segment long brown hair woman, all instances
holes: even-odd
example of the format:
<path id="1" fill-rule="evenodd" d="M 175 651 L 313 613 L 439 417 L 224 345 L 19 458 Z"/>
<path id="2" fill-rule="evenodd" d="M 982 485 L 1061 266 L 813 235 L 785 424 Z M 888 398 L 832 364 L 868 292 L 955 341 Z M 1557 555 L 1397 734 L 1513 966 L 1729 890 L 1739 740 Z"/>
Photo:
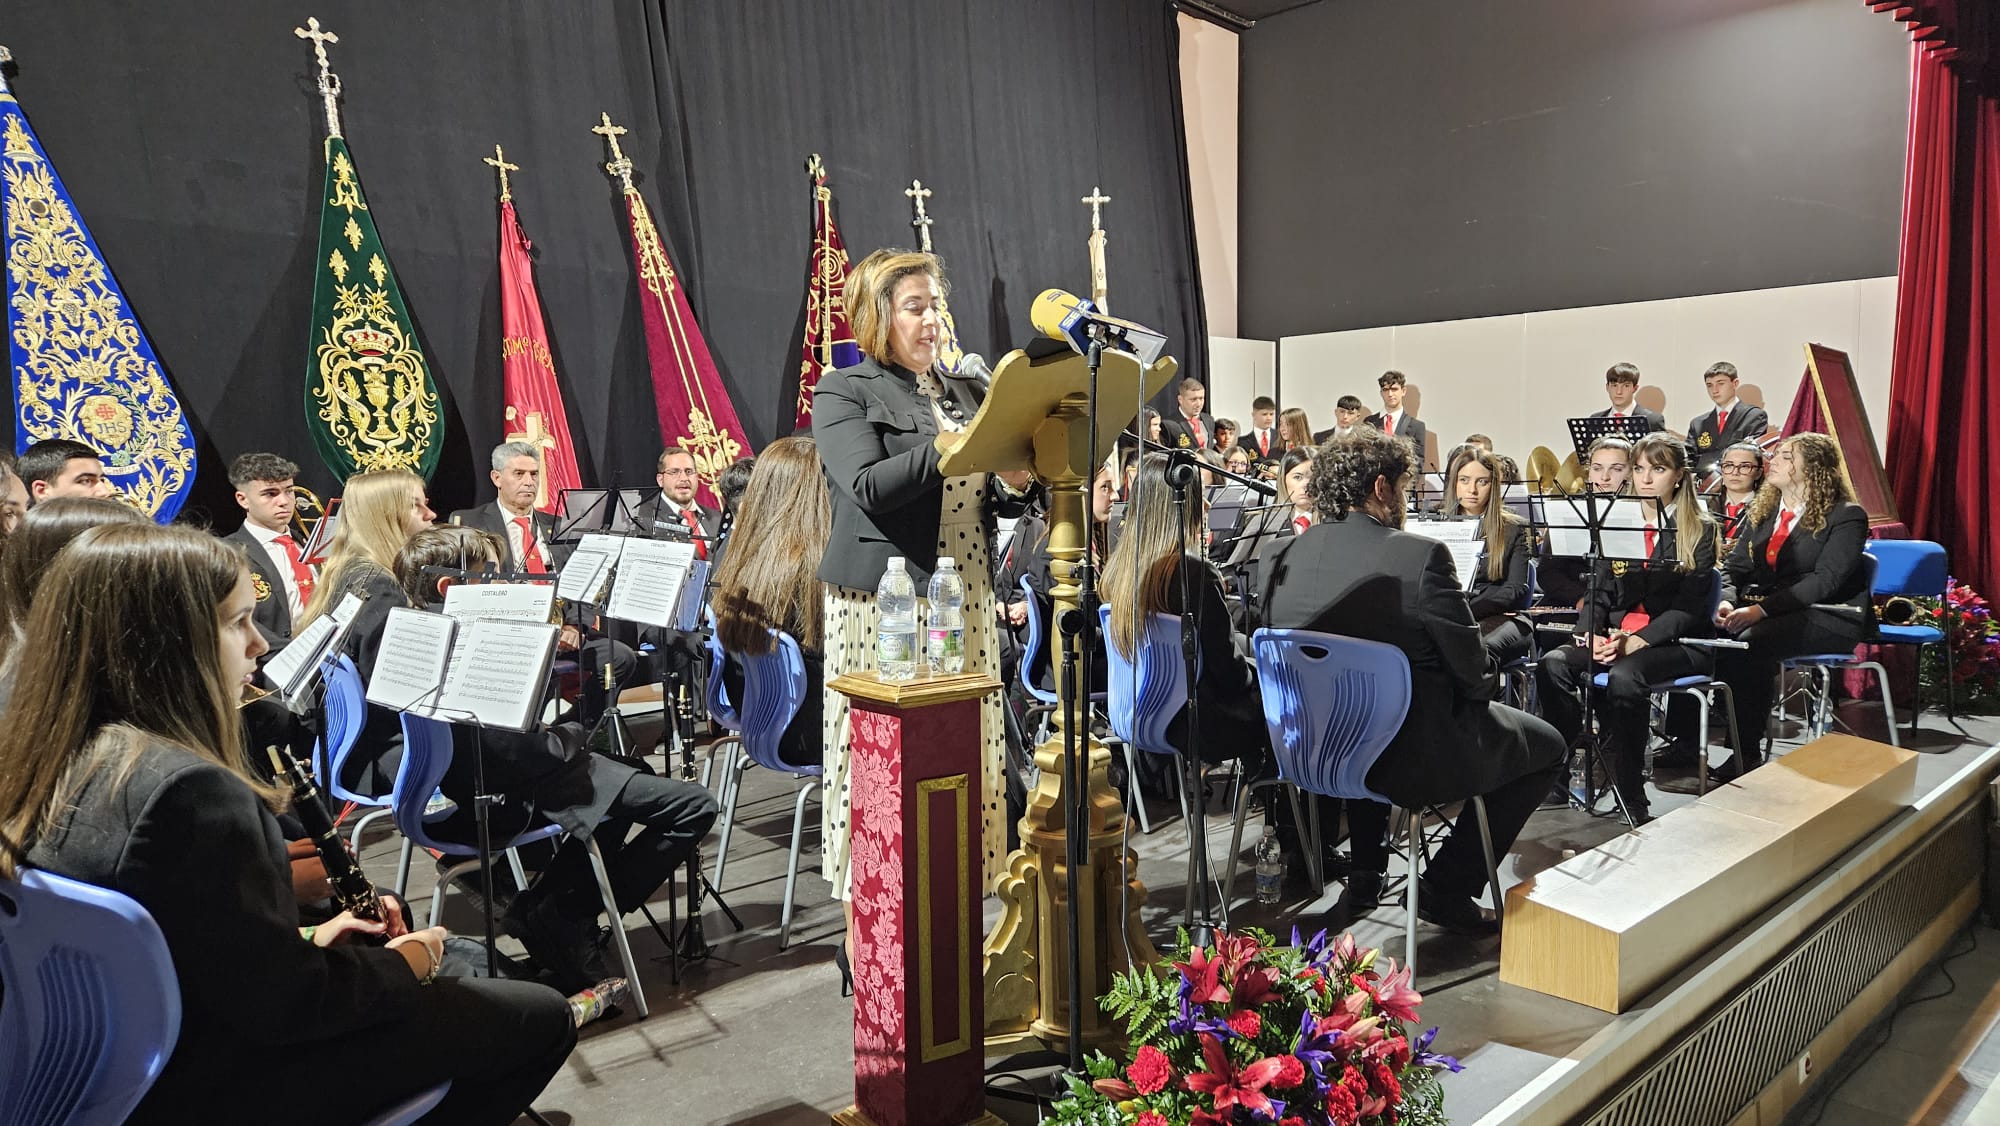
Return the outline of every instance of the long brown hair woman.
<path id="1" fill-rule="evenodd" d="M 1446 499 L 1441 508 L 1442 515 L 1478 519 L 1484 548 L 1478 569 L 1466 590 L 1474 618 L 1479 622 L 1487 651 L 1502 666 L 1529 655 L 1532 648 L 1532 626 L 1515 616 L 1531 588 L 1527 523 L 1501 502 L 1502 476 L 1498 458 L 1474 445 L 1459 448 L 1445 474 Z"/>
<path id="2" fill-rule="evenodd" d="M 183 1007 L 178 1039 L 162 1073 L 128 1122 L 179 1123 L 197 1106 L 204 1120 L 221 1123 L 269 1122 L 276 1106 L 294 1123 L 352 1122 L 450 1078 L 452 1090 L 434 1113 L 440 1121 L 510 1123 L 561 1065 L 575 1040 L 562 996 L 530 982 L 433 978 L 442 955 L 442 930 L 403 933 L 379 947 L 353 941 L 385 929 L 347 914 L 302 934 L 274 810 L 284 799 L 250 770 L 234 704 L 267 645 L 251 620 L 256 598 L 242 551 L 190 529 L 109 525 L 83 533 L 52 564 L 30 615 L 26 637 L 39 659 L 23 666 L 19 691 L 0 735 L 0 876 L 34 867 L 121 892 L 150 912 L 170 951 Z M 331 1074 L 366 1077 L 331 1097 L 299 1098 Z"/>

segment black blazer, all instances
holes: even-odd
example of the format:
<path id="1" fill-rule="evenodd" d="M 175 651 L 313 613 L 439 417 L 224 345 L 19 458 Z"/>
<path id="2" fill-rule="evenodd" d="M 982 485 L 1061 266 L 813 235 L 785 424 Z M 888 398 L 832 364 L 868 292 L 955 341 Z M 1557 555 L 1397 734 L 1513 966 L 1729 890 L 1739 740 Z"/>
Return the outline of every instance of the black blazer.
<path id="1" fill-rule="evenodd" d="M 1266 562 L 1262 602 L 1266 626 L 1315 630 L 1395 645 L 1408 656 L 1413 696 L 1402 727 L 1368 774 L 1369 786 L 1400 804 L 1438 804 L 1488 792 L 1504 782 L 1539 766 L 1519 732 L 1492 703 L 1500 682 L 1444 544 L 1386 526 L 1359 512 L 1340 520 L 1313 525 L 1304 534 L 1281 541 Z"/>
<path id="2" fill-rule="evenodd" d="M 891 556 L 902 556 L 914 582 L 922 591 L 936 565 L 944 480 L 935 440 L 939 432 L 929 399 L 916 391 L 914 374 L 864 357 L 860 364 L 824 374 L 815 389 L 811 428 L 830 486 L 832 509 L 831 538 L 816 577 L 825 582 L 862 591 L 875 590 Z M 973 381 L 946 378 L 946 410 L 970 421 L 984 395 L 984 386 Z"/>
<path id="3" fill-rule="evenodd" d="M 1706 473 L 1730 444 L 1762 438 L 1768 428 L 1768 417 L 1764 409 L 1739 401 L 1731 411 L 1726 429 L 1718 430 L 1716 426 L 1716 407 L 1694 417 L 1689 424 L 1687 440 L 1696 471 Z"/>
<path id="4" fill-rule="evenodd" d="M 1710 609 L 1714 590 L 1717 539 L 1714 534 L 1700 536 L 1694 550 L 1694 566 L 1685 572 L 1680 569 L 1670 511 L 1656 539 L 1651 559 L 1644 567 L 1620 563 L 1601 564 L 1599 596 L 1594 605 L 1587 600 L 1579 617 L 1579 629 L 1589 633 L 1615 627 L 1626 612 L 1643 609 L 1652 619 L 1636 633 L 1649 647 L 1687 637 L 1711 637 L 1715 633 Z"/>
<path id="5" fill-rule="evenodd" d="M 352 659 L 365 684 L 372 675 L 390 609 L 411 604 L 392 574 L 365 563 L 351 573 L 344 587 L 363 600 L 343 642 L 343 652 Z M 374 704 L 367 704 L 363 728 L 338 780 L 352 792 L 372 796 L 389 794 L 401 756 L 403 740 L 399 713 Z"/>
<path id="6" fill-rule="evenodd" d="M 257 598 L 252 620 L 270 648 L 266 660 L 290 641 L 292 622 L 284 577 L 275 571 L 267 551 L 244 526 L 222 538 L 243 547 L 256 582 Z"/>
<path id="7" fill-rule="evenodd" d="M 1860 504 L 1841 502 L 1828 511 L 1825 526 L 1815 534 L 1795 526 L 1780 547 L 1775 568 L 1766 562 L 1766 551 L 1777 523 L 1777 509 L 1739 538 L 1724 564 L 1723 598 L 1739 606 L 1744 596 L 1761 596 L 1766 615 L 1792 613 L 1814 607 L 1841 607 L 1857 629 L 1857 640 L 1874 633 L 1873 597 L 1865 580 L 1861 558 L 1868 536 L 1868 518 Z"/>
<path id="8" fill-rule="evenodd" d="M 685 521 L 666 499 L 662 493 L 643 504 L 635 515 L 644 534 L 653 538 L 686 542 L 692 539 Z M 721 512 L 701 507 L 696 501 L 697 522 L 707 543 L 709 558 L 714 559 L 719 548 L 723 521 Z"/>
<path id="9" fill-rule="evenodd" d="M 1476 573 L 1467 591 L 1470 608 L 1475 619 L 1480 621 L 1518 611 L 1531 586 L 1529 566 L 1528 526 L 1524 523 L 1512 525 L 1503 550 L 1503 575 L 1496 581 L 1488 578 L 1487 556 L 1483 551 L 1477 563 Z"/>
<path id="10" fill-rule="evenodd" d="M 1407 439 L 1412 443 L 1419 467 L 1423 468 L 1427 464 L 1427 426 L 1405 409 L 1400 414 L 1395 436 Z M 1376 412 L 1367 416 L 1364 421 L 1368 424 L 1380 429 L 1385 419 L 1384 412 Z"/>
<path id="11" fill-rule="evenodd" d="M 1268 450 L 1260 448 L 1257 439 L 1257 431 L 1255 427 L 1249 427 L 1239 432 L 1236 442 L 1237 446 L 1245 449 L 1255 461 L 1274 461 L 1282 458 L 1283 446 L 1275 424 L 1268 432 Z"/>
<path id="12" fill-rule="evenodd" d="M 29 865 L 119 892 L 143 905 L 159 926 L 175 967 L 182 1005 L 179 1036 L 163 1071 L 129 1121 L 136 1123 L 186 1122 L 190 1111 L 237 1087 L 239 1076 L 264 1070 L 262 1062 L 311 1058 L 315 1044 L 345 1042 L 411 1016 L 420 1002 L 420 987 L 400 953 L 359 944 L 320 948 L 299 937 L 299 913 L 278 821 L 234 774 L 181 748 L 155 742 L 142 749 L 129 776 L 103 770 L 84 787 L 71 814 L 30 843 Z"/>
<path id="13" fill-rule="evenodd" d="M 1645 421 L 1650 431 L 1666 430 L 1666 422 L 1663 414 L 1635 404 L 1630 410 L 1630 414 Z M 1612 408 L 1607 407 L 1588 416 L 1594 418 L 1607 418 L 1612 416 Z"/>
<path id="14" fill-rule="evenodd" d="M 495 499 L 475 508 L 453 511 L 448 518 L 449 523 L 485 531 L 497 536 L 503 546 L 502 566 L 505 571 L 516 572 L 524 570 L 512 544 L 510 532 L 510 519 Z M 535 509 L 531 514 L 538 537 L 547 546 L 555 531 L 555 516 Z M 551 557 L 544 562 L 551 570 L 558 569 L 558 562 L 553 556 L 553 545 L 549 545 Z"/>
<path id="15" fill-rule="evenodd" d="M 1177 407 L 1161 415 L 1161 444 L 1170 448 L 1213 448 L 1215 444 L 1215 430 L 1213 416 L 1205 411 L 1198 416 L 1203 433 L 1203 441 L 1198 444 Z"/>

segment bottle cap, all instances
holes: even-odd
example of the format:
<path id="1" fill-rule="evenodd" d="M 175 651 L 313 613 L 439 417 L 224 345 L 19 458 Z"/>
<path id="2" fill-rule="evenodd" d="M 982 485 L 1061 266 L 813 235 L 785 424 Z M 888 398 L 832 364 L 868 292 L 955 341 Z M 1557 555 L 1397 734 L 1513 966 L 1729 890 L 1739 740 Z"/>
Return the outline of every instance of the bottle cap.
<path id="1" fill-rule="evenodd" d="M 939 569 L 955 569 L 956 563 L 955 557 L 947 555 L 939 557 Z"/>
<path id="2" fill-rule="evenodd" d="M 904 557 L 896 556 L 890 556 L 888 562 L 888 569 L 894 571 L 900 571 L 904 570 L 906 566 Z"/>

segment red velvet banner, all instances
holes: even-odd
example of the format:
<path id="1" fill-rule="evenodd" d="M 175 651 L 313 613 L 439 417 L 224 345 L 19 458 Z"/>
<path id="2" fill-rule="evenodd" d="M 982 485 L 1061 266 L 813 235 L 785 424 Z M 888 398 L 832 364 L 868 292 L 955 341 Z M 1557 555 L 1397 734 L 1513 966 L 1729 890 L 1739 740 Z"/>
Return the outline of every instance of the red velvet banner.
<path id="1" fill-rule="evenodd" d="M 507 441 L 525 441 L 537 447 L 542 465 L 541 485 L 536 507 L 551 512 L 561 491 L 581 487 L 581 479 L 557 376 L 554 368 L 529 253 L 532 247 L 520 226 L 512 201 L 503 198 L 500 207 L 499 253 L 501 298 L 504 430 Z"/>

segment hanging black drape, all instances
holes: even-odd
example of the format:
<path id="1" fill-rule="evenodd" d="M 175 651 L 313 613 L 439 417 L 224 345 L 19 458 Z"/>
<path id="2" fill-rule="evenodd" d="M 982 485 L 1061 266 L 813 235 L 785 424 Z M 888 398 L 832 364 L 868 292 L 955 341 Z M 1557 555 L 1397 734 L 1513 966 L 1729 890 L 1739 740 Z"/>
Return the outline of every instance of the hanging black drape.
<path id="1" fill-rule="evenodd" d="M 344 131 L 446 401 L 449 445 L 431 491 L 437 508 L 486 496 L 485 451 L 501 437 L 494 175 L 480 160 L 503 144 L 522 221 L 538 249 L 538 278 L 583 464 L 603 484 L 647 485 L 658 444 L 623 213 L 592 126 L 604 110 L 630 130 L 623 140 L 745 425 L 759 443 L 791 429 L 810 215 L 804 157 L 822 153 L 849 249 L 914 244 L 906 186 L 924 180 L 964 346 L 992 357 L 1025 342 L 1027 306 L 1043 286 L 1088 290 L 1087 211 L 1078 198 L 1105 189 L 1113 308 L 1165 329 L 1189 374 L 1206 375 L 1206 353 L 1179 113 L 1175 16 L 1165 0 L 901 0 L 632 0 L 574 5 L 518 0 L 316 0 L 294 9 L 264 1 L 11 0 L 3 34 L 19 60 L 13 86 L 168 368 L 200 439 L 200 483 L 188 514 L 236 522 L 223 467 L 237 452 L 266 448 L 295 458 L 316 490 L 332 485 L 312 454 L 300 402 L 312 281 L 321 129 L 309 47 L 291 35 L 310 13 L 342 38 L 331 55 L 345 86 Z"/>

